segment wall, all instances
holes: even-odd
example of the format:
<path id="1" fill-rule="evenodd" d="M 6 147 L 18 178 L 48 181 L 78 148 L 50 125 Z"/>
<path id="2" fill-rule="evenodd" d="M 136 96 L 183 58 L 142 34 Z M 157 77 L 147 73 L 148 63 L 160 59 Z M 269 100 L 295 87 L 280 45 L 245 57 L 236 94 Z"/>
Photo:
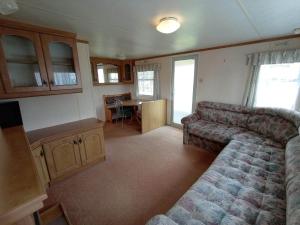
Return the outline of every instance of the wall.
<path id="1" fill-rule="evenodd" d="M 89 47 L 87 44 L 79 43 L 77 45 L 83 89 L 83 93 L 63 95 L 34 97 L 17 99 L 19 101 L 25 130 L 27 131 L 56 125 L 63 123 L 70 122 L 91 117 L 97 117 L 102 120 L 105 120 L 103 105 L 103 101 L 102 94 L 111 94 L 129 92 L 131 89 L 131 85 L 114 85 L 102 87 L 103 86 L 94 87 L 92 84 L 92 80 L 91 69 L 89 59 Z"/>
<path id="2" fill-rule="evenodd" d="M 244 94 L 249 75 L 249 68 L 246 64 L 246 55 L 250 53 L 272 50 L 287 49 L 300 47 L 300 38 L 296 39 L 292 39 L 284 41 L 278 41 L 227 48 L 194 53 L 190 55 L 198 54 L 197 92 L 196 90 L 196 102 L 204 100 L 238 104 L 242 104 Z M 162 98 L 168 99 L 168 122 L 170 122 L 171 108 L 171 95 L 172 61 L 173 57 L 164 57 L 160 58 L 157 58 L 144 61 L 139 61 L 135 64 L 152 63 L 161 63 L 160 81 Z"/>

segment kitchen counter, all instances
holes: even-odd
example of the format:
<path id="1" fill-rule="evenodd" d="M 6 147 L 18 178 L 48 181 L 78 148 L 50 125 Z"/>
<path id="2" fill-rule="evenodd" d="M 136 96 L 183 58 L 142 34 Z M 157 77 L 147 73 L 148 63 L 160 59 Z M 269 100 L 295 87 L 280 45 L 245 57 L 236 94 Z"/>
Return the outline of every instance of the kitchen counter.
<path id="1" fill-rule="evenodd" d="M 43 207 L 43 202 L 47 197 L 44 189 L 39 180 L 32 156 L 30 152 L 29 144 L 22 126 L 19 126 L 10 128 L 0 129 L 0 224 L 2 225 L 15 223 L 27 217 L 32 217 L 31 215 L 36 211 Z"/>

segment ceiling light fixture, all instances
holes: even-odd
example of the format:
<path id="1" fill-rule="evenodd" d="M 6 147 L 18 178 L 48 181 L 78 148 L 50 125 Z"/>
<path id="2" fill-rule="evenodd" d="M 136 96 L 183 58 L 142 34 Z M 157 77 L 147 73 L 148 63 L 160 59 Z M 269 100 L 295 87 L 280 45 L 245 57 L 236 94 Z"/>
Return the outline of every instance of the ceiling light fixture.
<path id="1" fill-rule="evenodd" d="M 156 28 L 159 32 L 167 34 L 175 32 L 178 28 L 179 30 L 180 24 L 176 17 L 164 17 L 166 18 L 162 18 Z"/>
<path id="2" fill-rule="evenodd" d="M 0 0 L 0 13 L 3 15 L 7 15 L 11 14 L 15 12 L 19 9 L 17 4 L 15 0 Z"/>
<path id="3" fill-rule="evenodd" d="M 300 34 L 300 28 L 296 28 L 295 30 L 294 28 L 294 34 Z"/>

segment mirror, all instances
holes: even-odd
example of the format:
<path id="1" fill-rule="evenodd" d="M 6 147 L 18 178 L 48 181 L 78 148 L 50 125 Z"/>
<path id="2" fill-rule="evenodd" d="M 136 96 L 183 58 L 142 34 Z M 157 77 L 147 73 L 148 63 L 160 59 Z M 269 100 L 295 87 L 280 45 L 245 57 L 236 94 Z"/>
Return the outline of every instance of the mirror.
<path id="1" fill-rule="evenodd" d="M 96 65 L 97 75 L 97 80 L 99 84 L 103 84 L 107 83 L 111 84 L 112 83 L 118 83 L 120 82 L 119 75 L 119 68 L 117 65 L 100 63 Z"/>

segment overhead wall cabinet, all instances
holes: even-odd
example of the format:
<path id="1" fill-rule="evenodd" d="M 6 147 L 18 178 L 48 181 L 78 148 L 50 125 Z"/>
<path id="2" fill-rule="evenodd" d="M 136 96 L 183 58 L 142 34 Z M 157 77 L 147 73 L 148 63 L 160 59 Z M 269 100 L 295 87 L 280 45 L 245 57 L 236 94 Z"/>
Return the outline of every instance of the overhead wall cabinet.
<path id="1" fill-rule="evenodd" d="M 76 40 L 74 39 L 56 36 L 46 35 L 41 35 L 41 37 L 44 53 L 48 74 L 50 85 L 51 90 L 70 89 L 77 88 L 81 88 L 81 83 L 79 67 L 79 63 L 78 59 L 77 52 Z"/>
<path id="2" fill-rule="evenodd" d="M 134 82 L 134 60 L 124 60 L 114 59 L 95 57 L 91 57 L 90 60 L 92 69 L 94 86 L 105 85 L 128 84 L 133 84 Z"/>
<path id="3" fill-rule="evenodd" d="M 132 60 L 125 60 L 123 61 L 122 62 L 122 82 L 125 83 L 133 84 L 134 82 L 134 68 L 135 62 Z"/>
<path id="4" fill-rule="evenodd" d="M 76 34 L 44 28 L 0 19 L 0 98 L 10 98 L 70 93 L 81 92 L 81 81 L 76 43 Z"/>

